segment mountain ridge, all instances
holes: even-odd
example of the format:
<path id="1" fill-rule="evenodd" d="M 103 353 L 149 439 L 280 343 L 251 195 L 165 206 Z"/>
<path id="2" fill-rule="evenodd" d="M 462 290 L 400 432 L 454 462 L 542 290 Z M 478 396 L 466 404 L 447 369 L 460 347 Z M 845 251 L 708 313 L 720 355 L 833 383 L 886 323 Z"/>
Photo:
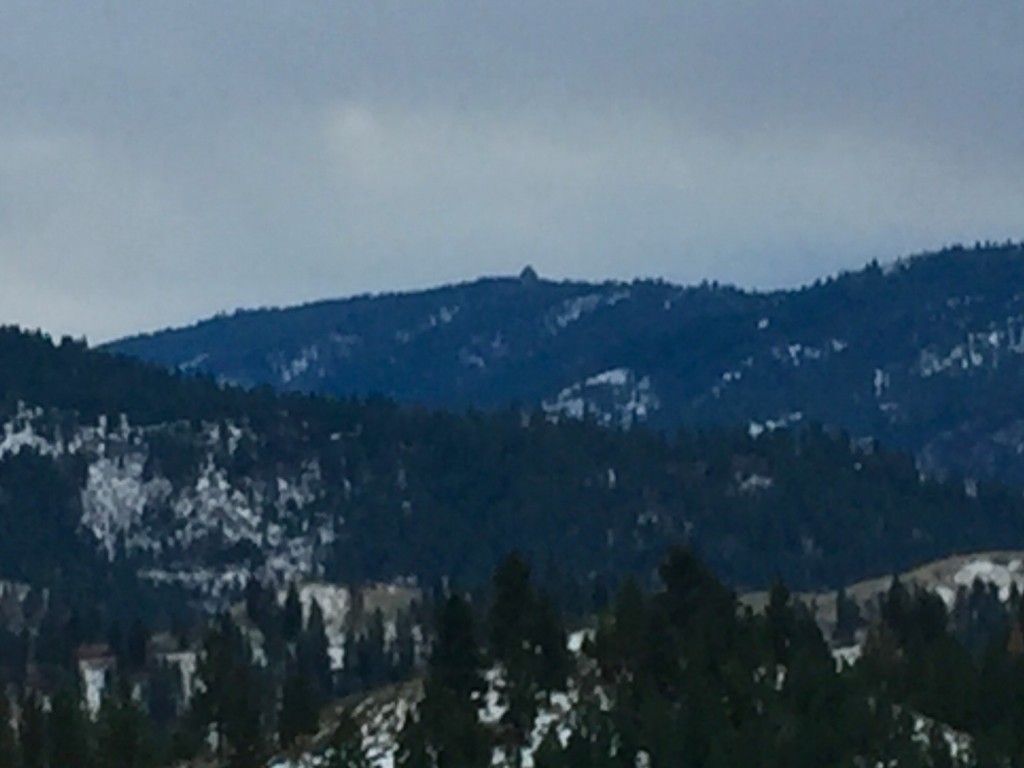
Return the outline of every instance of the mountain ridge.
<path id="1" fill-rule="evenodd" d="M 337 396 L 383 394 L 403 402 L 456 409 L 505 407 L 511 402 L 544 409 L 554 417 L 589 416 L 610 427 L 643 424 L 668 431 L 681 426 L 743 425 L 755 429 L 812 421 L 840 426 L 861 437 L 876 437 L 915 454 L 924 471 L 1024 482 L 1024 421 L 1016 417 L 1014 404 L 1024 392 L 1024 294 L 1013 289 L 1024 282 L 1024 247 L 984 244 L 972 249 L 955 247 L 841 274 L 797 289 L 760 293 L 712 284 L 683 287 L 656 280 L 596 283 L 492 278 L 419 292 L 320 302 L 292 309 L 254 310 L 171 331 L 130 338 L 104 346 L 103 350 L 132 355 L 175 369 L 210 375 L 225 382 Z"/>

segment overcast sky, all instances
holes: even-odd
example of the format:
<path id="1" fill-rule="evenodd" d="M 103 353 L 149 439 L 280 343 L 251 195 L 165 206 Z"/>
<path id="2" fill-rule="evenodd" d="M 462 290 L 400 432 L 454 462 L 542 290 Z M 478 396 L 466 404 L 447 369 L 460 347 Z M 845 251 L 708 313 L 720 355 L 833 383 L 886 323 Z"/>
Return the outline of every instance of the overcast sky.
<path id="1" fill-rule="evenodd" d="M 132 332 L 186 323 L 220 311 L 516 273 L 529 262 L 544 276 L 597 279 L 659 276 L 684 283 L 710 278 L 751 287 L 791 286 L 867 262 L 963 241 L 1024 238 L 1024 3 L 927 0 L 803 0 L 790 2 L 547 0 L 444 2 L 227 0 L 163 1 L 0 0 L 0 320 L 101 341 Z"/>

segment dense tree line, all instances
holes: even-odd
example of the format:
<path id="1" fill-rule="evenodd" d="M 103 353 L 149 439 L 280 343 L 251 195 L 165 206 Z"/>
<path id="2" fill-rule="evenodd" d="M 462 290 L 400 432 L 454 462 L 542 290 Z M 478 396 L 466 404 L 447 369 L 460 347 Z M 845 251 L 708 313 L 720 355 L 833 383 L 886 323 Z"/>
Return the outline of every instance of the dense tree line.
<path id="1" fill-rule="evenodd" d="M 559 633 L 559 620 L 537 601 L 522 562 L 513 557 L 497 570 L 489 606 L 477 611 L 458 594 L 451 594 L 438 612 L 436 641 L 424 682 L 424 699 L 399 736 L 398 765 L 467 768 L 490 765 L 493 753 L 501 752 L 507 765 L 519 765 L 528 751 L 540 768 L 760 766 L 1015 766 L 1023 764 L 1024 640 L 1020 594 L 1001 601 L 995 588 L 979 583 L 960 592 L 951 610 L 934 593 L 907 590 L 897 579 L 875 607 L 862 661 L 852 666 L 836 660 L 807 607 L 794 601 L 783 583 L 775 582 L 766 611 L 758 615 L 739 607 L 733 594 L 688 550 L 673 550 L 660 569 L 660 586 L 652 594 L 625 580 L 572 665 L 543 663 L 550 649 L 541 639 Z M 505 713 L 495 722 L 483 715 L 495 693 Z M 567 713 L 552 707 L 552 696 L 560 691 L 574 703 Z M 507 612 L 507 601 L 512 595 L 521 612 Z"/>
<path id="2" fill-rule="evenodd" d="M 989 482 L 969 489 L 955 477 L 943 482 L 921 476 L 912 458 L 842 432 L 815 426 L 752 436 L 745 430 L 682 431 L 671 437 L 639 429 L 624 434 L 589 422 L 554 422 L 529 411 L 446 413 L 401 406 L 383 399 L 337 401 L 226 388 L 209 381 L 176 377 L 134 361 L 101 355 L 69 340 L 56 347 L 44 338 L 9 330 L 0 332 L 0 389 L 11 417 L 22 400 L 45 408 L 32 426 L 52 440 L 104 416 L 109 424 L 151 425 L 137 438 L 145 446 L 147 477 L 165 476 L 177 487 L 188 487 L 211 460 L 232 480 L 275 488 L 282 467 L 293 473 L 315 461 L 323 481 L 313 503 L 285 510 L 273 521 L 297 532 L 327 521 L 333 543 L 317 550 L 317 563 L 331 579 L 354 583 L 413 575 L 426 585 L 447 578 L 466 584 L 481 584 L 508 548 L 520 549 L 542 579 L 577 613 L 593 609 L 593 597 L 628 573 L 650 586 L 667 546 L 684 541 L 736 587 L 764 587 L 777 572 L 796 589 L 831 586 L 969 549 L 1002 548 L 1024 544 L 1024 503 L 1019 494 Z M 79 528 L 85 467 L 81 454 L 42 455 L 25 448 L 0 457 L 0 508 L 0 576 L 45 585 L 63 576 L 70 585 L 88 585 L 101 602 L 111 566 Z M 260 564 L 260 548 L 243 542 L 204 552 L 205 562 Z M 118 559 L 137 569 L 152 561 L 151 553 L 120 547 Z M 192 555 L 168 541 L 165 557 Z M 218 427 L 221 444 L 210 446 L 211 427 Z"/>
<path id="3" fill-rule="evenodd" d="M 419 676 L 421 689 L 395 738 L 395 763 L 404 768 L 485 768 L 499 755 L 505 765 L 521 766 L 528 756 L 540 768 L 779 766 L 1012 766 L 1024 764 L 1024 697 L 1024 599 L 1014 589 L 1008 597 L 981 583 L 961 590 L 950 607 L 932 593 L 908 589 L 899 580 L 855 621 L 868 627 L 861 660 L 852 666 L 837 662 L 810 611 L 777 580 L 762 614 L 740 607 L 734 594 L 690 550 L 674 549 L 660 566 L 658 587 L 648 591 L 628 577 L 570 650 L 558 597 L 547 593 L 518 554 L 503 559 L 486 587 L 471 593 L 449 588 L 438 593 L 430 621 L 416 613 L 418 642 L 397 625 L 381 633 L 379 614 L 352 618 L 356 644 L 346 647 L 344 671 L 332 672 L 323 615 L 314 601 L 305 611 L 295 588 L 282 600 L 254 581 L 235 610 L 186 629 L 197 636 L 198 667 L 193 697 L 183 698 L 180 680 L 146 653 L 153 633 L 141 622 L 123 634 L 99 710 L 89 712 L 78 674 L 50 675 L 33 664 L 37 637 L 30 638 L 29 676 L 6 679 L 0 702 L 0 767 L 115 766 L 146 768 L 197 757 L 233 768 L 256 768 L 278 753 L 314 750 L 333 768 L 369 765 L 355 693 Z"/>
<path id="4" fill-rule="evenodd" d="M 320 729 L 322 712 L 331 702 L 414 676 L 422 656 L 422 641 L 430 627 L 420 606 L 385 619 L 379 610 L 368 611 L 355 607 L 346 618 L 344 669 L 334 669 L 324 615 L 318 602 L 312 599 L 304 610 L 294 585 L 281 602 L 275 590 L 252 579 L 245 591 L 244 600 L 230 611 L 211 617 L 186 611 L 169 625 L 137 618 L 125 626 L 98 613 L 86 617 L 68 608 L 57 593 L 3 597 L 5 629 L 0 630 L 0 768 L 86 768 L 104 766 L 148 768 L 194 758 L 212 758 L 234 768 L 255 768 L 270 755 L 310 739 Z M 90 701 L 102 689 L 99 707 L 92 711 Z"/>

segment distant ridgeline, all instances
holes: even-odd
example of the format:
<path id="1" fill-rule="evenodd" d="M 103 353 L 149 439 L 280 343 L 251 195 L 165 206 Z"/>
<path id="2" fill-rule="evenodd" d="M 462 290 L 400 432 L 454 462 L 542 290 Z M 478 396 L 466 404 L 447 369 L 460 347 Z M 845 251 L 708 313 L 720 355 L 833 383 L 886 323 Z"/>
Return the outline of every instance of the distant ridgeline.
<path id="1" fill-rule="evenodd" d="M 670 439 L 645 429 L 610 430 L 588 421 L 551 422 L 543 413 L 514 409 L 458 414 L 401 406 L 385 399 L 339 400 L 222 388 L 209 379 L 178 376 L 136 361 L 95 352 L 67 339 L 56 346 L 43 336 L 0 330 L 0 389 L 3 426 L 0 465 L 0 577 L 41 585 L 64 579 L 104 600 L 110 584 L 127 584 L 136 572 L 145 588 L 175 589 L 216 608 L 254 575 L 280 584 L 314 576 L 352 584 L 412 577 L 428 588 L 443 577 L 468 587 L 480 583 L 505 553 L 517 548 L 530 560 L 540 580 L 581 608 L 628 572 L 649 583 L 668 545 L 686 541 L 736 588 L 763 586 L 777 573 L 796 588 L 832 586 L 960 551 L 1024 546 L 1024 499 L 993 483 L 938 482 L 921 475 L 911 457 L 822 428 L 682 432 Z"/>
<path id="2" fill-rule="evenodd" d="M 838 426 L 858 437 L 871 436 L 914 454 L 925 470 L 1024 483 L 1024 420 L 1018 411 L 1024 392 L 1024 252 L 1020 245 L 979 244 L 972 249 L 956 248 L 841 275 L 798 290 L 756 293 L 710 284 L 685 288 L 658 281 L 594 284 L 544 281 L 528 268 L 518 279 L 488 279 L 416 293 L 368 296 L 283 309 L 238 312 L 186 328 L 123 340 L 108 348 L 179 370 L 204 373 L 226 382 L 342 396 L 381 394 L 402 402 L 454 408 L 502 408 L 513 402 L 565 416 L 590 416 L 602 424 L 625 426 L 642 423 L 658 428 L 749 425 L 754 429 L 812 421 Z"/>

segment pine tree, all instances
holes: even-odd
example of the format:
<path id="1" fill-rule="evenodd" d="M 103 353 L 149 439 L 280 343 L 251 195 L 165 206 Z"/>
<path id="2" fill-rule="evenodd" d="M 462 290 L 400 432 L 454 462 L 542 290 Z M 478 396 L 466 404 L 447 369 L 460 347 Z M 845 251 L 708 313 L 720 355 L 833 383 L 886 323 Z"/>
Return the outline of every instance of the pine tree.
<path id="1" fill-rule="evenodd" d="M 428 743 L 428 736 L 427 729 L 418 713 L 413 712 L 408 715 L 398 736 L 395 759 L 396 767 L 401 768 L 437 768 L 436 754 Z"/>
<path id="2" fill-rule="evenodd" d="M 394 667 L 391 677 L 392 683 L 407 679 L 412 675 L 416 667 L 416 642 L 412 617 L 409 612 L 403 612 L 396 618 L 395 659 Z"/>
<path id="3" fill-rule="evenodd" d="M 784 666 L 788 663 L 790 655 L 790 649 L 794 639 L 796 620 L 793 608 L 790 602 L 790 593 L 782 581 L 776 578 L 770 589 L 768 605 L 765 612 L 765 616 L 769 638 L 775 662 Z"/>
<path id="4" fill-rule="evenodd" d="M 150 768 L 156 764 L 156 752 L 148 720 L 138 704 L 133 698 L 129 682 L 122 678 L 103 699 L 96 722 L 96 764 L 105 768 Z"/>
<path id="5" fill-rule="evenodd" d="M 307 670 L 297 663 L 290 662 L 282 689 L 280 709 L 278 719 L 279 739 L 282 747 L 290 747 L 300 735 L 315 733 L 318 723 L 318 710 Z"/>
<path id="6" fill-rule="evenodd" d="M 546 595 L 538 595 L 532 629 L 537 665 L 537 682 L 542 693 L 564 689 L 570 671 L 571 661 L 567 646 L 567 637 L 562 617 L 554 601 Z"/>
<path id="7" fill-rule="evenodd" d="M 287 592 L 283 612 L 283 635 L 286 642 L 296 642 L 303 628 L 303 615 L 301 601 L 296 586 L 292 582 Z"/>
<path id="8" fill-rule="evenodd" d="M 533 613 L 535 596 L 527 565 L 517 553 L 512 553 L 495 570 L 493 581 L 494 596 L 488 619 L 489 647 L 495 659 L 507 664 L 523 654 L 523 646 L 529 639 L 529 622 Z"/>
<path id="9" fill-rule="evenodd" d="M 149 631 L 142 619 L 135 619 L 130 626 L 125 642 L 124 668 L 130 672 L 138 672 L 144 668 L 147 660 L 147 651 L 149 636 Z"/>
<path id="10" fill-rule="evenodd" d="M 841 587 L 837 592 L 836 601 L 836 625 L 834 637 L 836 642 L 842 644 L 849 644 L 854 641 L 856 633 L 863 621 L 860 610 L 855 601 L 849 597 L 845 589 Z"/>
<path id="11" fill-rule="evenodd" d="M 21 710 L 18 729 L 22 762 L 22 768 L 45 768 L 48 749 L 45 718 L 41 703 L 35 693 L 27 693 L 21 703 Z"/>
<path id="12" fill-rule="evenodd" d="M 265 671 L 254 664 L 246 641 L 245 652 L 237 669 L 232 688 L 227 691 L 226 700 L 227 718 L 225 722 L 225 735 L 230 746 L 230 757 L 228 764 L 230 768 L 257 768 L 262 765 L 266 744 L 266 715 L 265 706 L 269 684 Z"/>
<path id="13" fill-rule="evenodd" d="M 331 665 L 328 640 L 322 610 L 318 601 L 312 600 L 307 625 L 300 638 L 298 649 L 298 659 L 304 674 L 308 679 L 314 707 L 318 710 L 326 704 L 333 691 Z"/>
<path id="14" fill-rule="evenodd" d="M 537 645 L 533 625 L 537 617 L 537 601 L 526 564 L 518 555 L 512 554 L 497 567 L 493 579 L 494 597 L 488 619 L 490 653 L 502 665 L 503 673 L 500 693 L 506 708 L 502 721 L 506 734 L 505 755 L 514 767 L 520 764 L 522 748 L 527 739 L 537 712 L 536 696 L 539 689 Z"/>
<path id="15" fill-rule="evenodd" d="M 424 748 L 412 751 L 410 755 L 421 756 L 424 752 L 434 755 L 438 768 L 457 768 L 487 765 L 490 761 L 490 740 L 478 717 L 477 696 L 485 689 L 481 670 L 482 662 L 475 634 L 473 615 L 469 604 L 457 594 L 452 594 L 440 608 L 436 619 L 437 637 L 424 686 L 424 696 L 419 708 L 419 716 L 423 730 Z"/>
<path id="16" fill-rule="evenodd" d="M 49 752 L 49 768 L 87 768 L 92 762 L 92 751 L 89 721 L 81 706 L 81 695 L 77 687 L 65 687 L 54 696 L 47 719 Z"/>
<path id="17" fill-rule="evenodd" d="M 195 709 L 199 722 L 212 726 L 219 754 L 229 757 L 229 764 L 234 768 L 249 768 L 257 764 L 264 747 L 264 693 L 268 682 L 253 663 L 251 649 L 247 640 L 228 615 L 224 614 L 208 632 L 198 670 L 200 689 L 195 702 Z"/>
<path id="18" fill-rule="evenodd" d="M 14 731 L 12 727 L 12 719 L 10 701 L 5 690 L 0 689 L 0 768 L 17 768 L 20 762 L 20 757 Z"/>

